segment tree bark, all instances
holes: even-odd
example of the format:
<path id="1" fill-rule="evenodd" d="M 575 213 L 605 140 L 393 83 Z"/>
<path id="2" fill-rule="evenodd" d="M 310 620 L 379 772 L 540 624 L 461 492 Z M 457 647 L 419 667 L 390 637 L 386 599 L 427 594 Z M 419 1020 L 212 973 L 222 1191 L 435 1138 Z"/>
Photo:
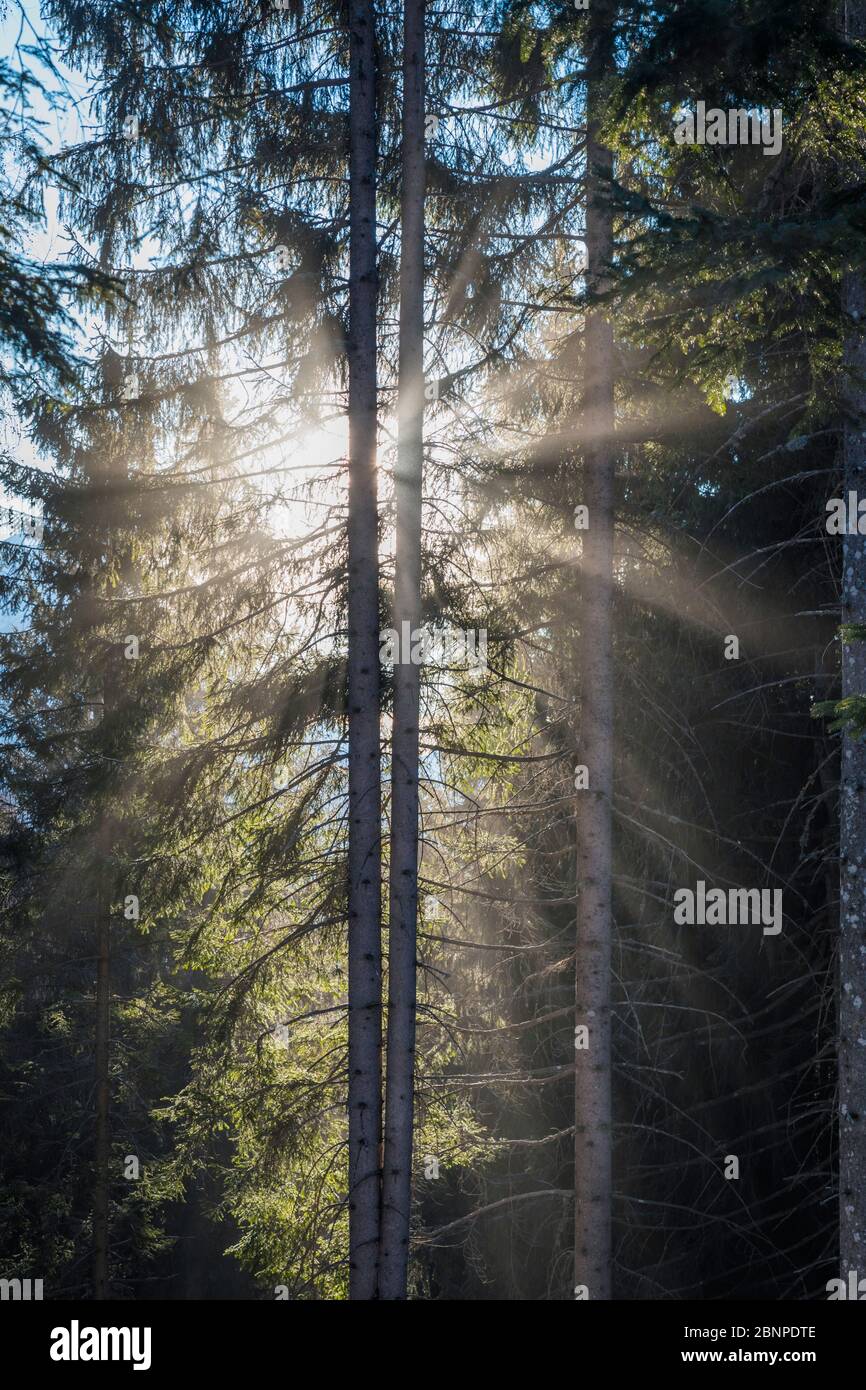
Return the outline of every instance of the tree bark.
<path id="1" fill-rule="evenodd" d="M 96 917 L 97 960 L 95 1015 L 95 1072 L 96 1094 L 95 1137 L 95 1175 L 93 1200 L 93 1296 L 96 1301 L 109 1298 L 108 1258 L 109 1234 L 110 1144 L 109 1114 L 110 1100 L 110 929 L 109 912 L 102 895 L 98 893 Z"/>
<path id="2" fill-rule="evenodd" d="M 840 784 L 840 909 L 838 1005 L 839 1177 L 839 1244 L 840 1276 L 847 1282 L 849 1271 L 861 1273 L 866 1252 L 866 1045 L 866 1024 L 864 1018 L 866 995 L 866 739 L 847 736 L 843 735 Z M 851 490 L 866 496 L 866 331 L 866 274 L 860 268 L 844 276 L 843 307 L 850 320 L 844 347 L 844 498 Z M 843 622 L 866 624 L 866 537 L 845 534 L 841 590 Z M 842 697 L 866 694 L 866 643 L 852 642 L 842 647 Z M 847 39 L 866 38 L 866 4 L 861 0 L 843 5 L 842 21 Z"/>
<path id="3" fill-rule="evenodd" d="M 402 659 L 395 664 L 392 743 L 389 932 L 389 974 L 384 1157 L 383 1169 L 380 1298 L 406 1299 L 412 1184 L 416 1002 L 416 952 L 418 885 L 420 666 Z M 398 444 L 395 483 L 396 526 L 394 628 L 401 634 L 405 622 L 412 633 L 421 623 L 421 538 L 424 386 L 423 373 L 425 136 L 425 69 L 424 0 L 405 0 L 404 18 Z"/>
<path id="4" fill-rule="evenodd" d="M 588 1029 L 588 1047 L 580 1048 L 575 1034 L 575 1296 L 604 1301 L 611 1298 L 611 1062 L 610 995 L 612 917 L 612 850 L 613 712 L 612 626 L 614 505 L 614 449 L 613 337 L 611 323 L 597 310 L 586 317 L 584 423 L 586 435 L 583 503 L 589 508 L 589 528 L 582 533 L 580 662 L 581 684 L 581 761 L 589 770 L 589 789 L 577 793 L 577 910 L 575 972 L 576 1026 Z M 610 17 L 605 6 L 594 5 L 591 11 L 588 60 L 586 229 L 587 287 L 601 290 L 612 249 L 612 218 L 604 196 L 605 178 L 612 170 L 612 154 L 599 143 L 598 128 L 604 105 L 604 83 L 612 64 Z"/>
<path id="5" fill-rule="evenodd" d="M 847 1282 L 849 1272 L 866 1273 L 866 1121 L 866 901 L 866 739 L 847 736 L 843 735 L 840 787 L 840 917 L 838 1006 L 839 1174 L 840 1275 Z M 844 276 L 843 305 L 849 321 L 844 350 L 844 498 L 852 491 L 866 497 L 866 331 L 866 276 L 861 268 Z M 841 592 L 843 623 L 866 624 L 866 537 L 846 534 L 843 543 L 843 566 Z M 842 644 L 842 695 L 846 697 L 866 694 L 866 643 L 859 641 Z M 866 38 L 866 3 L 845 5 L 844 20 L 846 38 Z"/>
<path id="6" fill-rule="evenodd" d="M 350 0 L 350 219 L 349 330 L 348 664 L 347 683 L 349 764 L 348 924 L 349 1134 L 350 1299 L 376 1298 L 380 1216 L 381 1072 L 381 815 L 377 477 L 377 327 L 375 14 L 372 0 Z"/>
<path id="7" fill-rule="evenodd" d="M 114 886 L 110 867 L 113 861 L 115 822 L 104 805 L 97 809 L 94 830 L 96 850 L 96 893 L 95 914 L 96 982 L 94 1030 L 95 1110 L 94 1181 L 92 1219 L 93 1255 L 93 1299 L 99 1301 L 110 1298 L 109 1264 L 110 1222 L 110 1166 L 111 1148 L 110 1125 L 111 925 L 111 912 Z M 102 682 L 102 719 L 115 708 L 119 683 L 114 648 L 109 651 Z M 106 572 L 113 568 L 114 547 L 110 530 L 106 538 Z M 102 745 L 103 758 L 113 752 Z M 104 727 L 99 734 L 105 736 Z"/>

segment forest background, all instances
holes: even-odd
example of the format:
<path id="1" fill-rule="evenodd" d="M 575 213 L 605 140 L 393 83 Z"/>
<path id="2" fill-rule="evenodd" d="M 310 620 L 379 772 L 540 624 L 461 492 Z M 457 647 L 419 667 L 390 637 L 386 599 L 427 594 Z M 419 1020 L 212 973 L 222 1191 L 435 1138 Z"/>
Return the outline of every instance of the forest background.
<path id="1" fill-rule="evenodd" d="M 47 1298 L 546 1299 L 819 1298 L 856 1250 L 866 1211 L 866 1049 L 858 1048 L 864 965 L 866 546 L 828 528 L 828 503 L 864 483 L 865 7 L 774 0 L 390 5 L 326 0 L 46 0 L 41 13 L 10 3 L 4 19 L 0 326 L 6 520 L 0 580 L 0 1275 L 44 1279 Z M 783 891 L 783 930 L 675 921 L 674 893 L 697 884 Z M 714 108 L 782 111 L 782 150 L 676 142 L 676 113 L 701 101 Z M 380 635 L 402 622 L 486 636 L 486 662 L 380 660 Z M 588 950 L 600 1011 L 587 1012 Z"/>

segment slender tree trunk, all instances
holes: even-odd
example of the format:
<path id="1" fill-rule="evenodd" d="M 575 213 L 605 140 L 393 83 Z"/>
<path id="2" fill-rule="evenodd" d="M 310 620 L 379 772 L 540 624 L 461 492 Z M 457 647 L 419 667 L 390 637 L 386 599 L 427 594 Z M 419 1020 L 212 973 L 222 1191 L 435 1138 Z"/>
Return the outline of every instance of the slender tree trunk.
<path id="1" fill-rule="evenodd" d="M 95 924 L 96 950 L 96 986 L 94 1040 L 95 1082 L 95 1137 L 93 1205 L 93 1298 L 100 1301 L 109 1298 L 110 1174 L 111 1139 L 110 1130 L 111 920 L 110 916 L 113 891 L 110 867 L 114 849 L 115 822 L 104 807 L 100 807 L 95 828 L 96 852 L 96 901 Z M 102 684 L 102 720 L 117 703 L 118 679 L 114 652 L 108 656 Z M 113 562 L 113 547 L 110 533 L 107 539 L 107 570 L 111 570 Z"/>
<path id="2" fill-rule="evenodd" d="M 866 1045 L 866 862 L 866 739 L 843 736 L 840 797 L 840 922 L 838 1007 L 840 1247 L 840 1275 L 846 1282 L 850 1271 L 866 1274 Z M 842 300 L 850 324 L 845 343 L 844 497 L 851 491 L 866 497 L 866 333 L 861 326 L 866 320 L 866 274 L 861 269 L 845 275 Z M 843 542 L 842 613 L 844 623 L 866 624 L 866 537 L 846 534 Z M 842 696 L 866 694 L 866 642 L 855 642 L 842 645 Z M 866 3 L 847 4 L 843 13 L 847 38 L 866 37 Z"/>
<path id="3" fill-rule="evenodd" d="M 586 436 L 583 502 L 589 509 L 589 527 L 583 533 L 580 651 L 581 703 L 580 761 L 588 767 L 589 789 L 577 793 L 577 832 L 576 1027 L 588 1029 L 588 1045 L 575 1033 L 575 1296 L 607 1301 L 611 1295 L 611 1090 L 610 990 L 612 918 L 612 846 L 613 714 L 612 624 L 615 455 L 612 442 L 614 420 L 612 324 L 601 313 L 593 312 L 587 315 L 585 349 L 585 422 Z M 610 17 L 604 6 L 593 5 L 590 24 L 586 217 L 587 285 L 601 289 L 613 246 L 610 209 L 600 198 L 613 156 L 598 143 L 598 124 L 603 108 L 604 80 L 611 67 Z"/>
<path id="4" fill-rule="evenodd" d="M 840 800 L 840 921 L 838 1013 L 840 1240 L 840 1265 L 842 1277 L 866 1264 L 866 1060 L 864 1002 L 866 998 L 866 739 L 843 736 Z M 866 537 L 846 534 L 843 544 L 842 612 L 844 623 L 866 624 Z M 866 497 L 866 432 L 856 419 L 847 419 L 844 434 L 844 497 L 852 490 Z M 842 672 L 842 697 L 866 694 L 866 642 L 843 643 Z M 866 284 L 862 275 L 847 276 L 844 295 L 846 311 L 862 322 L 866 316 Z M 866 379 L 866 337 L 856 329 L 846 344 L 846 367 Z M 866 392 L 860 385 L 849 392 L 848 409 L 866 420 Z"/>
<path id="5" fill-rule="evenodd" d="M 377 478 L 376 474 L 377 410 L 376 95 L 374 12 L 373 0 L 350 0 L 350 163 L 349 376 L 348 659 L 349 813 L 348 883 L 350 1299 L 376 1298 L 380 1216 L 381 1072 L 381 816 Z"/>
<path id="6" fill-rule="evenodd" d="M 109 1236 L 109 1193 L 110 1137 L 109 1122 L 110 1088 L 109 1070 L 110 1058 L 110 928 L 109 911 L 100 892 L 97 897 L 96 923 L 97 957 L 95 1016 L 95 1071 L 96 1093 L 95 1156 L 95 1175 L 93 1201 L 93 1298 L 103 1300 L 109 1298 L 108 1258 Z"/>
<path id="7" fill-rule="evenodd" d="M 420 666 L 401 659 L 394 668 L 389 923 L 389 975 L 384 1159 L 383 1168 L 380 1298 L 406 1298 L 412 1183 L 418 882 Z M 423 373 L 425 132 L 424 87 L 424 0 L 404 0 L 404 22 L 398 453 L 395 481 L 396 536 L 394 626 L 400 634 L 405 623 L 412 632 L 421 622 L 421 536 L 424 390 Z"/>

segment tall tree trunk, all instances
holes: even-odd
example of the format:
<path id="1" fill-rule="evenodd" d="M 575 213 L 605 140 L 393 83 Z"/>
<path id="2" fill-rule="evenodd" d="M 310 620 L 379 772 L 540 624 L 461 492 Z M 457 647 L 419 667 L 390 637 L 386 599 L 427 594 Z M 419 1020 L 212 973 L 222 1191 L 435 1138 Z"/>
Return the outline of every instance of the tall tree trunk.
<path id="1" fill-rule="evenodd" d="M 389 922 L 389 975 L 384 1159 L 383 1166 L 380 1298 L 403 1300 L 406 1296 L 412 1183 L 416 1001 L 416 946 L 418 891 L 418 812 L 420 667 L 406 660 L 405 643 L 401 643 L 401 658 L 394 667 Z M 394 625 L 399 634 L 405 622 L 413 632 L 421 622 L 421 537 L 424 385 L 423 380 L 425 126 L 424 0 L 404 0 L 404 20 L 398 449 L 395 482 L 396 533 Z"/>
<path id="2" fill-rule="evenodd" d="M 866 749 L 866 738 L 843 736 L 840 797 L 840 924 L 838 1012 L 840 1241 L 840 1266 L 843 1279 L 866 1260 L 866 1048 L 861 1044 L 866 1030 L 863 1002 L 866 998 Z M 866 391 L 860 384 L 850 384 L 847 405 L 850 414 L 844 429 L 844 497 L 852 490 L 866 497 L 866 432 L 859 421 L 866 420 Z M 866 537 L 846 534 L 843 544 L 842 614 L 844 623 L 866 624 Z M 866 642 L 843 643 L 842 672 L 842 697 L 866 694 Z M 844 299 L 846 312 L 862 323 L 866 317 L 866 280 L 860 274 L 846 276 Z M 845 355 L 846 369 L 866 381 L 866 338 L 858 327 L 847 339 Z"/>
<path id="3" fill-rule="evenodd" d="M 588 1029 L 588 1047 L 575 1034 L 575 1283 L 592 1301 L 611 1298 L 611 1070 L 610 991 L 612 918 L 612 846 L 613 714 L 612 625 L 614 504 L 614 453 L 613 338 L 611 324 L 601 312 L 590 312 L 585 324 L 584 488 L 581 500 L 589 509 L 589 527 L 583 533 L 581 622 L 579 652 L 581 685 L 581 760 L 589 770 L 589 789 L 577 793 L 577 909 L 575 971 L 576 1026 Z M 588 57 L 586 235 L 588 289 L 602 289 L 612 247 L 612 217 L 604 195 L 605 178 L 612 170 L 612 154 L 598 143 L 598 123 L 603 113 L 605 80 L 613 63 L 609 7 L 595 4 L 591 10 Z"/>
<path id="4" fill-rule="evenodd" d="M 376 1298 L 380 1216 L 381 1072 L 381 816 L 377 478 L 376 473 L 377 416 L 376 93 L 374 11 L 372 0 L 350 0 L 350 170 L 349 369 L 348 627 L 349 843 L 348 852 L 349 1118 L 350 1299 Z"/>
<path id="5" fill-rule="evenodd" d="M 94 831 L 96 846 L 96 903 L 95 908 L 96 984 L 94 1033 L 95 1091 L 95 1137 L 92 1223 L 93 1251 L 93 1298 L 100 1301 L 109 1298 L 110 1172 L 111 1139 L 110 1134 L 111 919 L 110 914 L 114 894 L 110 868 L 114 850 L 114 821 L 105 806 L 98 806 Z M 119 684 L 114 648 L 108 653 L 102 684 L 102 721 L 116 707 Z M 109 531 L 106 546 L 106 572 L 112 572 L 114 551 L 112 537 Z M 110 756 L 111 750 L 103 746 L 103 757 Z"/>
<path id="6" fill-rule="evenodd" d="M 93 1296 L 96 1301 L 109 1298 L 108 1257 L 109 1234 L 110 1131 L 109 1126 L 110 1084 L 109 1074 L 110 1056 L 110 930 L 109 909 L 101 892 L 97 896 L 96 917 L 97 965 L 95 1011 L 95 1082 L 96 1086 L 95 1171 L 93 1199 Z"/>
<path id="7" fill-rule="evenodd" d="M 840 796 L 840 926 L 838 1011 L 840 1244 L 840 1275 L 847 1282 L 849 1271 L 866 1272 L 866 1045 L 866 898 L 866 739 L 843 736 Z M 866 322 L 866 275 L 861 268 L 844 276 L 843 304 L 850 321 L 845 343 L 844 497 L 851 491 L 866 497 L 866 334 L 861 326 Z M 846 534 L 843 544 L 842 615 L 844 623 L 866 624 L 866 537 Z M 843 644 L 842 671 L 842 697 L 866 694 L 866 642 Z M 852 40 L 866 38 L 866 2 L 859 0 L 844 7 L 845 36 Z"/>

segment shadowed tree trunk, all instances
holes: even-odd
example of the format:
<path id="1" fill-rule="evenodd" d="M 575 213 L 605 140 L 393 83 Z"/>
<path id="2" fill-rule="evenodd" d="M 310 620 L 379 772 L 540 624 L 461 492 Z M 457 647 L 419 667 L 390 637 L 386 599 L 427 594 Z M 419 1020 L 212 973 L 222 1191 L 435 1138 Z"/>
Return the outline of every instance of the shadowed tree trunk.
<path id="1" fill-rule="evenodd" d="M 866 1055 L 864 1018 L 866 995 L 866 739 L 843 736 L 840 796 L 840 928 L 838 1012 L 840 1240 L 840 1275 L 846 1283 L 850 1270 L 863 1274 L 866 1257 Z M 844 492 L 866 496 L 866 334 L 861 326 L 866 320 L 866 277 L 861 268 L 845 276 L 842 301 L 850 323 L 845 342 Z M 846 534 L 843 544 L 842 615 L 843 623 L 866 625 L 866 536 Z M 866 694 L 866 643 L 858 641 L 843 644 L 842 697 Z M 845 6 L 845 33 L 850 40 L 866 38 L 866 4 L 861 1 Z"/>
<path id="2" fill-rule="evenodd" d="M 579 651 L 581 692 L 580 762 L 588 767 L 589 789 L 577 793 L 577 912 L 575 974 L 576 1027 L 588 1030 L 585 1038 L 575 1035 L 575 1276 L 576 1296 L 602 1301 L 611 1298 L 611 1074 L 610 995 L 612 913 L 612 834 L 611 807 L 613 764 L 612 579 L 614 507 L 613 394 L 613 339 L 611 323 L 600 312 L 590 312 L 586 318 L 584 425 L 586 436 L 583 497 L 589 512 L 589 529 L 583 532 L 581 621 Z M 609 8 L 595 5 L 590 12 L 587 112 L 588 131 L 586 209 L 587 284 L 590 289 L 601 289 L 612 246 L 611 216 L 604 195 L 604 179 L 612 168 L 612 155 L 598 143 L 598 125 L 603 109 L 604 82 L 613 64 Z"/>
<path id="3" fill-rule="evenodd" d="M 401 658 L 394 667 L 390 865 L 388 1018 L 380 1296 L 385 1299 L 405 1299 L 410 1225 L 416 1010 L 416 941 L 418 893 L 418 809 L 420 666 Z M 405 0 L 404 15 L 403 102 L 398 450 L 395 483 L 396 536 L 394 626 L 399 634 L 407 624 L 410 633 L 421 624 L 421 534 L 424 388 L 423 375 L 425 122 L 424 99 L 424 0 Z M 401 657 L 408 655 L 406 642 L 400 644 Z"/>
<path id="4" fill-rule="evenodd" d="M 866 739 L 843 736 L 840 815 L 840 928 L 838 1030 L 839 1072 L 840 1263 L 842 1278 L 863 1263 L 866 1229 L 866 1049 L 860 1042 L 866 1030 L 862 1000 L 866 1000 L 866 783 Z M 843 544 L 842 616 L 845 623 L 866 624 L 866 537 L 846 534 Z M 844 497 L 851 490 L 866 496 L 866 431 L 853 419 L 847 420 L 844 435 Z M 843 644 L 842 693 L 844 697 L 866 693 L 866 644 L 859 641 Z M 847 276 L 844 295 L 846 312 L 862 319 L 866 316 L 866 285 L 861 275 Z M 855 329 L 846 346 L 846 367 L 866 378 L 866 341 L 861 331 Z M 866 393 L 861 386 L 849 391 L 848 409 L 866 417 Z"/>
<path id="5" fill-rule="evenodd" d="M 110 869 L 114 847 L 114 821 L 104 807 L 98 809 L 95 833 L 97 850 L 95 923 L 96 971 L 94 1050 L 95 1074 L 95 1131 L 93 1213 L 93 1298 L 100 1301 L 110 1298 L 109 1265 L 110 1205 L 110 1161 L 111 1151 L 110 1118 L 111 1087 L 110 1079 L 111 983 L 111 913 L 113 894 Z M 118 685 L 115 652 L 109 652 L 103 677 L 101 715 L 102 721 L 117 704 Z M 113 568 L 114 546 L 110 529 L 106 539 L 106 569 L 109 574 Z M 103 748 L 104 757 L 111 751 Z"/>
<path id="6" fill-rule="evenodd" d="M 96 833 L 97 842 L 95 934 L 96 940 L 96 984 L 94 1049 L 95 1071 L 95 1130 L 93 1216 L 93 1296 L 95 1300 L 111 1299 L 109 1260 L 111 1225 L 110 1201 L 111 1193 L 111 1042 L 112 980 L 111 976 L 112 912 L 117 887 L 113 870 L 119 824 L 112 813 L 104 808 L 100 810 Z M 103 687 L 101 716 L 103 721 L 119 708 L 120 696 L 119 667 L 123 643 L 112 646 L 108 655 Z M 111 759 L 122 756 L 114 747 L 104 748 L 104 756 Z M 112 551 L 109 545 L 109 569 L 112 563 Z"/>
<path id="7" fill-rule="evenodd" d="M 110 1089 L 109 1071 L 110 1059 L 110 934 L 109 907 L 100 891 L 96 904 L 96 923 L 97 965 L 95 1011 L 95 1080 L 96 1084 L 95 1171 L 93 1203 L 93 1296 L 96 1301 L 109 1298 L 108 1261 L 109 1227 L 110 1139 L 109 1121 Z"/>
<path id="8" fill-rule="evenodd" d="M 350 0 L 350 162 L 349 383 L 348 654 L 349 826 L 348 867 L 349 1125 L 350 1299 L 376 1298 L 379 1234 L 381 1112 L 381 834 L 377 480 L 376 476 L 377 406 L 376 104 L 374 7 L 370 0 Z"/>

